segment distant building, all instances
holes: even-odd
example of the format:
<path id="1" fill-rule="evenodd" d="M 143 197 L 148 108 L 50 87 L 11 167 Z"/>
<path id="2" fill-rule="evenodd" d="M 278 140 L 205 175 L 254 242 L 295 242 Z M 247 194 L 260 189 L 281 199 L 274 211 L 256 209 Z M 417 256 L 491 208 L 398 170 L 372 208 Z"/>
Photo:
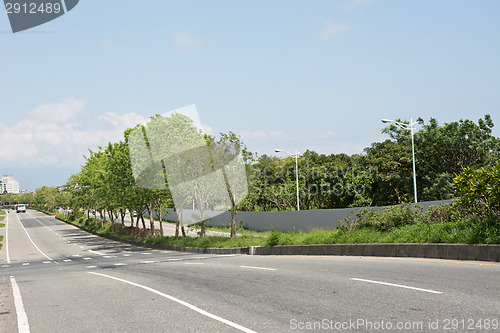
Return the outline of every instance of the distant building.
<path id="1" fill-rule="evenodd" d="M 3 175 L 0 184 L 0 189 L 1 193 L 18 194 L 19 194 L 19 183 L 15 180 L 13 175 Z"/>

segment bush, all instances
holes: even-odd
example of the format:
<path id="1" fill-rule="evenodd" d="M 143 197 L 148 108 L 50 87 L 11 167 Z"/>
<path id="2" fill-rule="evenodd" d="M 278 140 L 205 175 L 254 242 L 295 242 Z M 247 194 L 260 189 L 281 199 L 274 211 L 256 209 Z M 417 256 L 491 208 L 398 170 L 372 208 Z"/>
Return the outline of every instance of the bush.
<path id="1" fill-rule="evenodd" d="M 469 209 L 472 214 L 483 220 L 490 217 L 500 218 L 500 161 L 497 161 L 494 166 L 475 169 L 468 167 L 459 175 L 454 178 L 454 184 L 458 195 L 463 206 Z"/>
<path id="2" fill-rule="evenodd" d="M 368 208 L 364 208 L 342 220 L 341 223 L 340 229 L 344 231 L 364 228 L 368 228 L 381 231 L 389 231 L 405 225 L 415 224 L 420 221 L 423 214 L 423 208 L 417 205 L 405 204 L 388 207 L 382 211 L 377 211 Z"/>

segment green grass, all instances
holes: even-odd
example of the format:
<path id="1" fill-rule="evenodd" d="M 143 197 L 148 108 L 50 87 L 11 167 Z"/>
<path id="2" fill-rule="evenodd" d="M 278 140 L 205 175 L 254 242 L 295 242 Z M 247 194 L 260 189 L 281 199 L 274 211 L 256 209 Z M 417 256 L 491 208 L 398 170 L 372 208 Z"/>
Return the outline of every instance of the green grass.
<path id="1" fill-rule="evenodd" d="M 5 210 L 0 210 L 0 215 L 6 215 L 6 214 Z"/>
<path id="2" fill-rule="evenodd" d="M 5 226 L 5 224 L 1 223 L 0 224 L 0 228 L 6 227 Z M 3 241 L 3 236 L 0 236 L 0 241 Z M 0 243 L 0 251 L 3 245 Z M 4 218 L 0 219 L 0 220 L 4 220 L 2 219 Z"/>
<path id="3" fill-rule="evenodd" d="M 332 230 L 334 231 L 317 230 L 313 230 L 309 232 L 287 232 L 273 231 L 266 242 L 267 246 L 284 245 L 322 244 L 377 243 L 450 243 L 473 244 L 500 244 L 500 223 L 493 221 L 478 222 L 472 219 L 462 219 L 455 222 L 451 222 L 432 224 L 427 224 L 407 225 L 388 231 L 381 231 L 370 228 L 364 228 L 348 231 Z"/>
<path id="4" fill-rule="evenodd" d="M 238 235 L 232 239 L 226 236 L 207 236 L 203 238 L 193 237 L 181 237 L 176 240 L 172 237 L 147 237 L 137 238 L 133 235 L 120 235 L 116 223 L 114 229 L 111 222 L 106 222 L 102 228 L 100 222 L 86 222 L 86 217 L 84 217 L 72 222 L 95 232 L 124 239 L 153 244 L 167 244 L 187 247 L 214 248 L 223 248 L 257 246 L 296 245 L 325 244 L 393 243 L 450 243 L 473 244 L 500 244 L 500 223 L 494 220 L 478 221 L 471 218 L 463 218 L 453 222 L 409 224 L 383 231 L 372 227 L 363 227 L 352 230 L 327 230 L 315 229 L 308 232 L 297 231 L 289 232 L 274 231 L 260 232 L 246 230 L 242 228 L 238 229 Z M 229 227 L 211 227 L 210 230 L 225 232 L 231 232 Z"/>
<path id="5" fill-rule="evenodd" d="M 266 241 L 266 237 L 262 236 L 246 235 L 238 236 L 231 239 L 225 236 L 207 236 L 203 238 L 193 237 L 180 237 L 176 241 L 173 236 L 153 237 L 136 238 L 134 235 L 124 235 L 112 231 L 112 222 L 106 222 L 102 228 L 100 222 L 87 222 L 86 216 L 75 221 L 70 221 L 73 223 L 95 232 L 120 238 L 126 240 L 131 240 L 144 243 L 155 244 L 167 244 L 188 247 L 196 247 L 205 248 L 212 247 L 219 248 L 238 247 L 259 246 L 264 245 Z M 61 214 L 57 217 L 66 220 Z"/>

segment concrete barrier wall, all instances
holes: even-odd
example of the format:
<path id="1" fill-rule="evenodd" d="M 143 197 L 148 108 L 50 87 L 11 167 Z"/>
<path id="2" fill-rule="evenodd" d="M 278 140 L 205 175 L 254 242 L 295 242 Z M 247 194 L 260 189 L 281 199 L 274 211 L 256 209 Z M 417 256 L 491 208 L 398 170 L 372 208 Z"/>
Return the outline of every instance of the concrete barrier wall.
<path id="1" fill-rule="evenodd" d="M 363 208 L 359 207 L 357 208 L 325 209 L 294 211 L 268 212 L 238 212 L 237 219 L 238 224 L 241 220 L 246 229 L 260 231 L 274 230 L 289 231 L 297 230 L 304 231 L 308 231 L 315 228 L 330 229 L 336 228 L 341 220 Z M 230 212 L 214 212 L 206 211 L 205 216 L 210 217 L 209 226 L 228 226 L 231 220 L 231 216 Z M 175 222 L 177 218 L 177 212 L 172 209 L 168 209 L 169 215 L 162 214 L 162 219 Z M 433 201 L 418 203 L 426 210 L 429 206 L 452 202 L 451 200 L 446 200 L 442 201 Z M 201 214 L 196 210 L 183 210 L 184 220 L 187 223 L 192 220 L 191 215 Z M 366 207 L 379 211 L 388 207 Z"/>
<path id="2" fill-rule="evenodd" d="M 442 259 L 492 261 L 496 262 L 500 261 L 500 245 L 496 244 L 451 244 L 429 243 L 427 244 L 339 244 L 317 245 L 298 245 L 267 247 L 250 247 L 249 254 L 257 255 L 334 255 L 357 256 L 400 257 L 431 258 Z"/>

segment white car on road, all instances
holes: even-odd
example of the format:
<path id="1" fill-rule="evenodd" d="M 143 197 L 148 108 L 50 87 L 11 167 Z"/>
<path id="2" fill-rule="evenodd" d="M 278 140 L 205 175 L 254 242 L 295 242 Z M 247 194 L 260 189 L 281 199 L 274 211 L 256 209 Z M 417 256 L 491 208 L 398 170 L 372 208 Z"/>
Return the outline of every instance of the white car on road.
<path id="1" fill-rule="evenodd" d="M 18 204 L 20 205 L 17 205 L 16 210 L 17 213 L 23 212 L 24 214 L 26 211 L 26 205 L 22 204 Z"/>

